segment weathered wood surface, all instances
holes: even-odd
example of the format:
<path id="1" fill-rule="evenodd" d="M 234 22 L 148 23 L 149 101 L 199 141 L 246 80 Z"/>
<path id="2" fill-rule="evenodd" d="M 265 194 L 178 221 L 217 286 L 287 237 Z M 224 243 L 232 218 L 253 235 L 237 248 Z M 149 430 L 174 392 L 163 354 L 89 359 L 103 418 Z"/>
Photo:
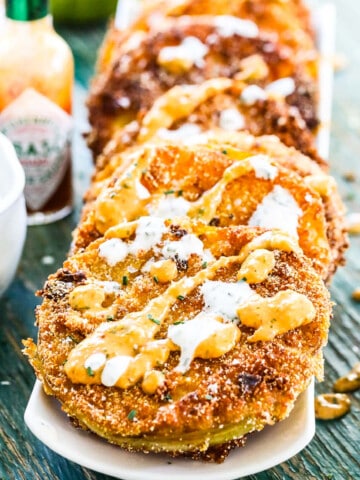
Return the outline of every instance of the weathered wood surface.
<path id="1" fill-rule="evenodd" d="M 75 144 L 75 185 L 77 196 L 75 213 L 70 217 L 53 225 L 29 228 L 23 256 L 15 281 L 0 302 L 0 480 L 20 479 L 63 480 L 82 479 L 105 480 L 109 477 L 89 471 L 62 458 L 43 446 L 27 429 L 23 420 L 23 415 L 34 381 L 33 372 L 21 352 L 21 340 L 29 336 L 36 336 L 33 311 L 38 301 L 33 292 L 41 287 L 47 275 L 61 265 L 69 245 L 72 230 L 78 218 L 81 194 L 86 186 L 92 162 L 79 133 L 85 128 L 84 122 L 83 101 L 87 85 L 92 73 L 97 48 L 104 32 L 104 26 L 79 31 L 61 29 L 62 33 L 72 46 L 76 61 L 76 102 L 77 128 Z M 360 211 L 360 48 L 360 2 L 356 0 L 335 0 L 338 9 L 337 24 L 337 51 L 345 55 L 348 64 L 344 70 L 337 73 L 335 83 L 331 149 L 331 159 L 332 171 L 339 180 L 341 190 L 349 211 Z M 352 412 L 342 419 L 330 422 L 318 422 L 315 438 L 307 448 L 289 461 L 265 472 L 247 477 L 247 480 L 328 479 L 340 480 L 360 478 L 360 391 L 352 395 Z M 331 289 L 333 299 L 336 304 L 328 345 L 325 351 L 325 382 L 316 386 L 317 392 L 330 391 L 334 380 L 346 372 L 360 357 L 360 304 L 351 300 L 350 296 L 353 289 L 360 286 L 360 237 L 353 237 L 347 257 L 347 266 L 339 270 Z M 345 181 L 343 177 L 349 170 L 357 174 L 357 181 L 350 183 Z M 43 262 L 45 256 L 53 256 L 54 262 L 49 265 Z"/>

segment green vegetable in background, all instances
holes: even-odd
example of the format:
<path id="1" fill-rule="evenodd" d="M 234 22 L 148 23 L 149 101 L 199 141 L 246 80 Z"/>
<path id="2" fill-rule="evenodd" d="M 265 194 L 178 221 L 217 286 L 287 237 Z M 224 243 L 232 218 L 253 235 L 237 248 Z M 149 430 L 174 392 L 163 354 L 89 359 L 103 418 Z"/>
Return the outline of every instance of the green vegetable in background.
<path id="1" fill-rule="evenodd" d="M 92 23 L 104 20 L 115 13 L 117 0 L 50 0 L 50 10 L 55 22 L 73 24 L 79 24 Z"/>

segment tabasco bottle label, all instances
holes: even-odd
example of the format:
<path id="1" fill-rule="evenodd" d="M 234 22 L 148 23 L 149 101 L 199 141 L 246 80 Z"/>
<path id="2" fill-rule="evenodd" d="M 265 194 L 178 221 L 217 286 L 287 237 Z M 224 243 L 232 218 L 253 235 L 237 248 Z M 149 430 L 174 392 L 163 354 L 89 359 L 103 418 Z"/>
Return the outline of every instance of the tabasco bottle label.
<path id="1" fill-rule="evenodd" d="M 25 190 L 26 203 L 31 210 L 38 211 L 43 207 L 52 196 L 61 182 L 71 159 L 71 141 L 72 120 L 70 116 L 54 103 L 44 96 L 33 89 L 28 88 L 0 113 L 0 131 L 6 135 L 12 142 L 25 172 L 26 181 Z"/>

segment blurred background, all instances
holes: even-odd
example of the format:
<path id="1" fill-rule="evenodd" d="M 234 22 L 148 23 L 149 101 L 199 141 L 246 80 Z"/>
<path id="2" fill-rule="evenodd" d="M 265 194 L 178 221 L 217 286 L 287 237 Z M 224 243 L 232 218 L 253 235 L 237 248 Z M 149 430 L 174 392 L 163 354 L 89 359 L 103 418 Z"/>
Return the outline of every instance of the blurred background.
<path id="1" fill-rule="evenodd" d="M 115 13 L 117 0 L 49 0 L 49 6 L 55 22 L 61 24 L 79 25 L 92 24 L 106 20 Z M 3 17 L 5 0 L 0 0 L 0 24 Z"/>

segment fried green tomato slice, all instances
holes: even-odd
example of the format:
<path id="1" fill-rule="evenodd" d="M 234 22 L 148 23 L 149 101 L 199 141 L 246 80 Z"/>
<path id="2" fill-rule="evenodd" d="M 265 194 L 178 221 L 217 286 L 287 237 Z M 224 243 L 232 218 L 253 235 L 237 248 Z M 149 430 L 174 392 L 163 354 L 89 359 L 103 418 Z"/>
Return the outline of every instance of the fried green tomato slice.
<path id="1" fill-rule="evenodd" d="M 260 32 L 255 23 L 242 21 L 236 17 L 200 15 L 168 18 L 148 32 L 137 32 L 128 39 L 119 50 L 117 60 L 93 81 L 88 100 L 89 119 L 93 129 L 87 141 L 95 154 L 100 153 L 115 131 L 148 111 L 156 99 L 176 85 L 193 84 L 200 84 L 206 80 L 217 77 L 234 78 L 246 71 L 249 57 L 259 57 L 266 71 L 262 78 L 248 78 L 249 82 L 265 86 L 281 79 L 281 83 L 276 85 L 276 90 L 282 93 L 287 103 L 297 108 L 299 113 L 310 129 L 317 127 L 317 83 L 307 71 L 302 63 L 297 61 L 288 48 L 278 43 L 276 39 Z"/>
<path id="2" fill-rule="evenodd" d="M 112 138 L 106 146 L 103 153 L 97 161 L 98 169 L 103 163 L 105 158 L 136 144 L 143 143 L 155 137 L 183 141 L 204 131 L 220 128 L 227 132 L 236 131 L 245 131 L 257 136 L 271 134 L 275 135 L 286 145 L 292 147 L 309 156 L 325 169 L 328 163 L 317 154 L 314 134 L 307 126 L 296 107 L 289 106 L 278 92 L 272 92 L 271 84 L 264 89 L 256 85 L 248 85 L 242 80 L 233 80 L 225 78 L 215 78 L 204 82 L 199 85 L 179 85 L 174 87 L 157 99 L 149 111 L 143 116 L 139 114 L 137 119 L 114 132 Z M 258 58 L 252 58 L 247 65 L 248 73 L 243 76 L 250 75 L 257 69 L 263 68 Z"/>
<path id="3" fill-rule="evenodd" d="M 297 238 L 303 251 L 313 262 L 316 269 L 326 280 L 337 264 L 330 249 L 325 209 L 320 194 L 315 190 L 320 178 L 325 184 L 330 179 L 318 168 L 319 175 L 307 175 L 303 178 L 285 166 L 294 164 L 291 153 L 285 148 L 286 155 L 279 144 L 279 154 L 255 154 L 250 144 L 248 149 L 234 147 L 221 141 L 207 144 L 203 139 L 203 145 L 185 145 L 172 142 L 161 144 L 148 144 L 124 156 L 126 162 L 115 171 L 107 187 L 102 189 L 96 200 L 85 207 L 83 220 L 74 233 L 74 249 L 84 248 L 94 239 L 104 234 L 107 229 L 123 221 L 131 221 L 143 215 L 152 215 L 168 218 L 179 215 L 186 215 L 203 220 L 212 225 L 219 226 L 240 225 L 261 226 L 267 228 L 282 228 Z"/>
<path id="4" fill-rule="evenodd" d="M 59 400 L 64 411 L 81 426 L 126 449 L 148 452 L 167 452 L 173 455 L 188 455 L 222 462 L 232 446 L 242 444 L 246 434 L 276 423 L 289 415 L 299 394 L 306 389 L 314 375 L 322 376 L 322 347 L 326 344 L 331 308 L 328 292 L 320 278 L 292 238 L 282 232 L 246 227 L 215 228 L 186 218 L 165 221 L 154 217 L 144 217 L 135 222 L 116 226 L 82 252 L 70 257 L 58 272 L 50 276 L 42 291 L 43 303 L 37 310 L 38 336 L 37 346 L 30 340 L 26 340 L 26 352 L 46 392 Z"/>

